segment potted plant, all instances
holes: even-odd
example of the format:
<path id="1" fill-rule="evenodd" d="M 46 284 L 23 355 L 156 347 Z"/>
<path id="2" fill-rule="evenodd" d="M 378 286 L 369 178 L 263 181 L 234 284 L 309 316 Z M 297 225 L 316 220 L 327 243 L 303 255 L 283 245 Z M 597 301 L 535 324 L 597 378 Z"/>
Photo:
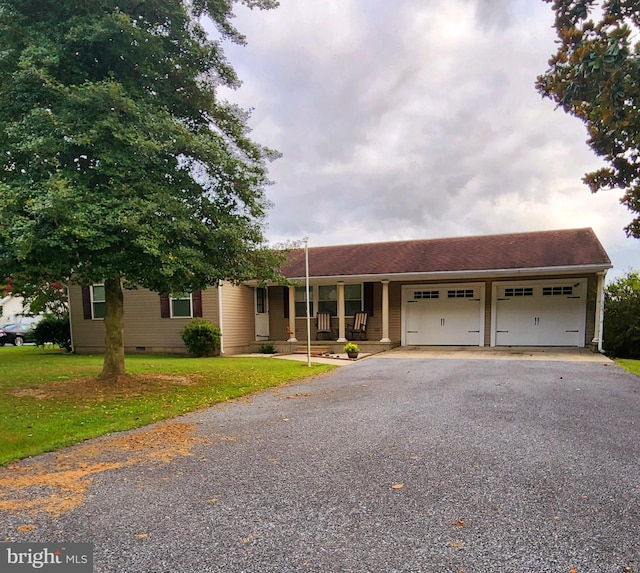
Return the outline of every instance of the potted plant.
<path id="1" fill-rule="evenodd" d="M 356 359 L 357 358 L 359 353 L 359 349 L 358 345 L 352 342 L 348 342 L 344 347 L 344 352 L 346 352 L 348 356 L 348 358 L 352 359 Z"/>

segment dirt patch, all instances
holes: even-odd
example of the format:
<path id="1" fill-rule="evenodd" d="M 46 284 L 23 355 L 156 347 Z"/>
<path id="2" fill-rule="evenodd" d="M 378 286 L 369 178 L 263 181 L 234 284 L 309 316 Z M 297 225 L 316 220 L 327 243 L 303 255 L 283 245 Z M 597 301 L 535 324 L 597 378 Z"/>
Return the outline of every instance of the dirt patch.
<path id="1" fill-rule="evenodd" d="M 208 439 L 194 436 L 194 425 L 184 423 L 164 423 L 147 430 L 102 439 L 59 454 L 52 458 L 46 455 L 43 461 L 15 463 L 0 471 L 0 510 L 17 512 L 22 511 L 33 513 L 45 512 L 51 516 L 55 517 L 78 506 L 83 502 L 85 493 L 95 475 L 122 467 L 143 464 L 168 463 L 177 457 L 191 455 L 192 448 L 198 443 L 209 443 Z"/>
<path id="2" fill-rule="evenodd" d="M 179 375 L 125 375 L 112 380 L 99 380 L 95 377 L 84 377 L 31 388 L 20 388 L 13 392 L 14 397 L 32 397 L 38 399 L 45 399 L 74 397 L 80 399 L 90 399 L 101 400 L 121 396 L 137 396 L 153 392 L 160 388 L 170 386 L 185 386 L 197 384 L 203 380 L 204 376 L 194 375 L 189 376 Z"/>

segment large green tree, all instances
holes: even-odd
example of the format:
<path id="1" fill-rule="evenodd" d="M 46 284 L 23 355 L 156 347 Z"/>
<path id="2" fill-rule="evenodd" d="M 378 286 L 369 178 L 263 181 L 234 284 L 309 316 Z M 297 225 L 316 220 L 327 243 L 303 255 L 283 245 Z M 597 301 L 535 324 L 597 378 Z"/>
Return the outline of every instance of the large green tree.
<path id="1" fill-rule="evenodd" d="M 12 292 L 20 293 L 23 300 L 23 306 L 27 311 L 29 315 L 52 314 L 58 317 L 62 317 L 68 313 L 68 295 L 66 286 L 57 282 L 51 283 L 34 283 L 19 276 L 16 280 L 10 279 L 8 283 Z"/>
<path id="2" fill-rule="evenodd" d="M 26 277 L 31 283 L 56 281 L 83 284 L 105 282 L 106 293 L 104 378 L 125 374 L 123 339 L 123 286 L 142 286 L 157 292 L 186 292 L 214 284 L 221 279 L 269 278 L 277 264 L 276 255 L 264 244 L 263 223 L 265 208 L 266 163 L 276 155 L 248 137 L 247 112 L 219 98 L 219 86 L 237 87 L 238 79 L 222 50 L 222 40 L 244 43 L 244 37 L 231 25 L 235 0 L 0 0 L 0 277 Z M 272 8 L 278 3 L 273 0 L 241 0 L 251 8 Z M 206 21 L 216 34 L 205 33 Z"/>
<path id="3" fill-rule="evenodd" d="M 640 237 L 640 44 L 631 42 L 637 41 L 640 24 L 640 5 L 637 0 L 544 0 L 552 4 L 555 15 L 555 28 L 558 38 L 558 51 L 549 61 L 549 69 L 537 79 L 537 89 L 542 95 L 550 98 L 568 113 L 582 120 L 587 128 L 589 145 L 596 154 L 604 159 L 607 166 L 585 175 L 584 181 L 594 193 L 602 189 L 621 189 L 623 193 L 621 201 L 636 215 L 626 229 L 628 236 Z"/>
<path id="4" fill-rule="evenodd" d="M 640 273 L 636 271 L 630 271 L 625 275 L 618 278 L 609 284 L 605 290 L 604 337 L 605 350 L 609 356 L 640 359 Z"/>

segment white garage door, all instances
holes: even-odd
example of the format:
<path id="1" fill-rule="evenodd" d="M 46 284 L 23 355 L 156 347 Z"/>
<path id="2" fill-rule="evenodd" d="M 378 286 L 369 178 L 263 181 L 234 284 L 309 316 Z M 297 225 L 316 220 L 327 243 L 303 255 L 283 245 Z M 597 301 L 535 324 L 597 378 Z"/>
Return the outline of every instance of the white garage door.
<path id="1" fill-rule="evenodd" d="M 483 345 L 481 328 L 482 320 L 481 288 L 477 285 L 457 285 L 453 286 L 424 287 L 405 289 L 405 345 Z"/>
<path id="2" fill-rule="evenodd" d="M 496 295 L 495 346 L 584 346 L 586 302 L 586 278 L 566 283 L 517 283 L 498 285 Z"/>

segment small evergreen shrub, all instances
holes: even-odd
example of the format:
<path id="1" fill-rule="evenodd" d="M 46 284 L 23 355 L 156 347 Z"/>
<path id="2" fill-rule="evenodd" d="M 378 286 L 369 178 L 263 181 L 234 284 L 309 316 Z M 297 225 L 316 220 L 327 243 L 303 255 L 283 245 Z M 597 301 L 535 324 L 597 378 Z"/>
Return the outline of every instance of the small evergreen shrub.
<path id="1" fill-rule="evenodd" d="M 67 314 L 60 317 L 53 314 L 47 314 L 42 320 L 37 323 L 33 329 L 35 339 L 37 346 L 43 346 L 47 343 L 55 344 L 69 351 L 71 350 L 71 333 L 70 329 L 69 318 Z"/>
<path id="2" fill-rule="evenodd" d="M 273 343 L 263 343 L 259 348 L 259 352 L 263 354 L 275 354 L 277 351 Z"/>
<path id="3" fill-rule="evenodd" d="M 212 323 L 206 319 L 196 318 L 187 323 L 180 333 L 183 341 L 189 353 L 197 357 L 208 356 L 213 356 L 219 353 L 220 347 L 220 339 L 222 335 L 221 331 Z"/>

